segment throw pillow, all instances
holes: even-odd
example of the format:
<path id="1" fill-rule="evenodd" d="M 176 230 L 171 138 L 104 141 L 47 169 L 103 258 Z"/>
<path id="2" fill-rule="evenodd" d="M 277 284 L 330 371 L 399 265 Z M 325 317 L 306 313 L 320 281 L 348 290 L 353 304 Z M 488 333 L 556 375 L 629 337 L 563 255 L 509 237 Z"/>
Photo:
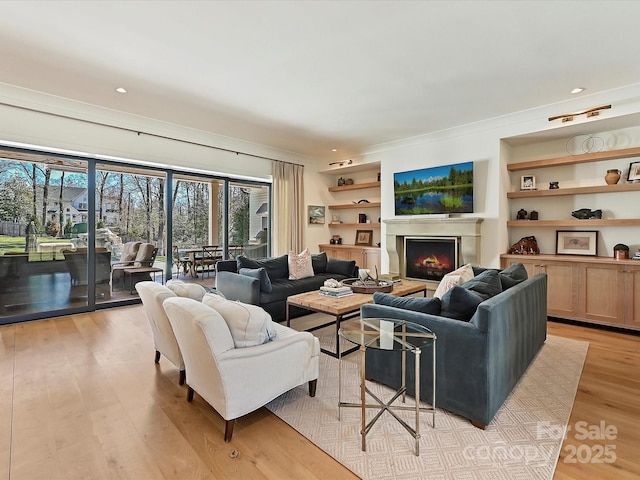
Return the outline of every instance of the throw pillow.
<path id="1" fill-rule="evenodd" d="M 505 269 L 499 272 L 499 277 L 502 285 L 502 289 L 505 290 L 525 280 L 527 280 L 528 276 L 526 269 L 522 263 L 514 263 Z"/>
<path id="2" fill-rule="evenodd" d="M 461 285 L 461 288 L 473 291 L 477 294 L 484 300 L 492 297 L 502 292 L 502 287 L 498 272 L 495 270 L 486 270 L 477 276 Z"/>
<path id="3" fill-rule="evenodd" d="M 260 283 L 260 290 L 266 293 L 272 293 L 272 284 L 265 268 L 263 267 L 254 269 L 246 268 L 241 268 L 238 273 L 241 275 L 244 275 L 259 279 Z"/>
<path id="4" fill-rule="evenodd" d="M 173 280 L 173 279 L 166 282 L 166 286 L 178 296 L 180 297 L 184 297 L 193 299 L 197 301 L 201 301 L 203 297 L 207 292 L 205 288 L 201 285 L 193 283 L 187 283 L 183 281 L 179 280 Z"/>
<path id="5" fill-rule="evenodd" d="M 440 314 L 442 316 L 463 321 L 469 321 L 473 316 L 479 304 L 485 300 L 482 297 L 473 291 L 459 286 L 455 286 L 442 297 L 442 306 Z"/>
<path id="6" fill-rule="evenodd" d="M 350 278 L 354 276 L 354 271 L 356 268 L 356 264 L 355 260 L 351 261 L 347 260 L 333 258 L 329 258 L 327 264 L 326 272 L 331 274 L 335 274 L 342 275 L 345 277 Z"/>
<path id="7" fill-rule="evenodd" d="M 307 247 L 299 255 L 292 251 L 288 254 L 289 280 L 296 280 L 315 276 L 313 269 L 311 255 Z"/>
<path id="8" fill-rule="evenodd" d="M 238 272 L 242 268 L 247 268 L 256 269 L 262 267 L 264 267 L 271 281 L 282 278 L 288 278 L 288 264 L 287 255 L 282 255 L 277 257 L 273 257 L 260 259 L 251 259 L 241 255 L 237 257 L 237 268 Z"/>
<path id="9" fill-rule="evenodd" d="M 470 264 L 466 264 L 451 272 L 445 275 L 440 282 L 433 296 L 441 299 L 444 294 L 455 286 L 458 286 L 470 280 L 474 277 L 474 272 L 472 267 Z"/>
<path id="10" fill-rule="evenodd" d="M 414 311 L 427 314 L 439 315 L 441 310 L 441 298 L 399 297 L 387 293 L 375 292 L 373 295 L 373 300 L 375 304 L 385 305 L 397 308 Z"/>
<path id="11" fill-rule="evenodd" d="M 326 272 L 327 264 L 327 256 L 326 252 L 322 252 L 318 254 L 312 254 L 311 256 L 312 260 L 312 264 L 313 270 L 315 274 L 324 273 Z"/>
<path id="12" fill-rule="evenodd" d="M 214 294 L 206 294 L 203 298 L 202 303 L 217 311 L 224 319 L 228 326 L 236 348 L 241 348 L 254 346 L 269 342 L 275 338 L 276 334 L 271 316 L 261 307 L 236 301 L 231 301 Z"/>

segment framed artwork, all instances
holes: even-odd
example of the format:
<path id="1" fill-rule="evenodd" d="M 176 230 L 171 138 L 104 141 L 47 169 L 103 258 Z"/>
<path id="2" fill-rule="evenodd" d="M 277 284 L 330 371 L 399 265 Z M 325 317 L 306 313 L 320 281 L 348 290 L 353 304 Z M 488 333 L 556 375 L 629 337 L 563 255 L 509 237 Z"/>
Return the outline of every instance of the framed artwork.
<path id="1" fill-rule="evenodd" d="M 628 175 L 627 181 L 640 181 L 640 161 L 636 161 L 638 162 L 634 162 L 630 163 Z"/>
<path id="2" fill-rule="evenodd" d="M 357 230 L 356 232 L 355 245 L 363 245 L 372 246 L 373 230 Z"/>
<path id="3" fill-rule="evenodd" d="M 556 254 L 580 255 L 595 256 L 597 251 L 597 237 L 598 231 L 556 231 Z"/>
<path id="4" fill-rule="evenodd" d="M 521 181 L 520 190 L 536 190 L 536 180 L 535 176 L 531 175 L 525 175 L 521 176 Z"/>
<path id="5" fill-rule="evenodd" d="M 310 224 L 325 224 L 325 206 L 316 206 L 308 205 L 308 216 Z"/>

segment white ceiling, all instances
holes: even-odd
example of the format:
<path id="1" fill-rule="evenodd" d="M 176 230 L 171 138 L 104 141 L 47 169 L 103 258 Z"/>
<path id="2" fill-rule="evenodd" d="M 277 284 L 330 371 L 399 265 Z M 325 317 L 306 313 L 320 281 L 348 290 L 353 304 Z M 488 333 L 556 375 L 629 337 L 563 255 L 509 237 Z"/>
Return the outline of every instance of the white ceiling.
<path id="1" fill-rule="evenodd" d="M 572 87 L 587 87 L 586 95 L 640 82 L 640 2 L 615 1 L 405 1 L 231 1 L 5 1 L 0 1 L 0 82 L 312 156 L 349 158 L 367 147 L 569 99 Z M 119 85 L 128 88 L 126 96 L 114 92 Z"/>

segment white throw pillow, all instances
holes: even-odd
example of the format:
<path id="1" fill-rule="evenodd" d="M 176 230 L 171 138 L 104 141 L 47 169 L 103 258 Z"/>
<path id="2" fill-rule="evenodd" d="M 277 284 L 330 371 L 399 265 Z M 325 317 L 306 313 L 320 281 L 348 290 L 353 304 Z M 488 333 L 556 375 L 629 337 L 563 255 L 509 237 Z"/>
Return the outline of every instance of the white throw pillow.
<path id="1" fill-rule="evenodd" d="M 466 264 L 451 272 L 445 275 L 440 282 L 434 294 L 434 297 L 440 298 L 455 286 L 459 286 L 475 277 L 471 264 Z"/>
<path id="2" fill-rule="evenodd" d="M 289 252 L 288 257 L 289 279 L 292 280 L 300 279 L 314 276 L 311 253 L 309 251 L 306 247 L 299 255 L 293 252 Z"/>
<path id="3" fill-rule="evenodd" d="M 224 319 L 229 329 L 236 348 L 250 347 L 262 344 L 272 340 L 276 337 L 276 334 L 271 316 L 261 307 L 236 301 L 230 301 L 218 295 L 212 294 L 205 294 L 202 300 L 202 303 L 217 311 Z"/>
<path id="4" fill-rule="evenodd" d="M 166 286 L 175 293 L 178 297 L 184 297 L 193 299 L 197 301 L 201 301 L 203 297 L 207 292 L 205 288 L 201 285 L 193 283 L 188 283 L 181 280 L 173 280 L 173 279 L 166 282 Z"/>

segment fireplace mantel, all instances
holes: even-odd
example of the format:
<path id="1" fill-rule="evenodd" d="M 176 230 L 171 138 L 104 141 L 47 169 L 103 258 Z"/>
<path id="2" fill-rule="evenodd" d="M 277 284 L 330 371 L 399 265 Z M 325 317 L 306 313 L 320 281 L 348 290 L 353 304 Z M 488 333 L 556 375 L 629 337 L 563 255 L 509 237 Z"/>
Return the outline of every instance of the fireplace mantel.
<path id="1" fill-rule="evenodd" d="M 404 237 L 409 236 L 422 236 L 426 237 L 451 236 L 460 237 L 461 241 L 460 248 L 461 264 L 470 263 L 477 266 L 480 258 L 481 238 L 481 224 L 484 218 L 474 217 L 435 218 L 429 217 L 408 217 L 387 219 L 382 221 L 386 226 L 386 249 L 389 256 L 389 273 L 393 275 L 402 276 L 405 270 L 404 265 Z"/>

